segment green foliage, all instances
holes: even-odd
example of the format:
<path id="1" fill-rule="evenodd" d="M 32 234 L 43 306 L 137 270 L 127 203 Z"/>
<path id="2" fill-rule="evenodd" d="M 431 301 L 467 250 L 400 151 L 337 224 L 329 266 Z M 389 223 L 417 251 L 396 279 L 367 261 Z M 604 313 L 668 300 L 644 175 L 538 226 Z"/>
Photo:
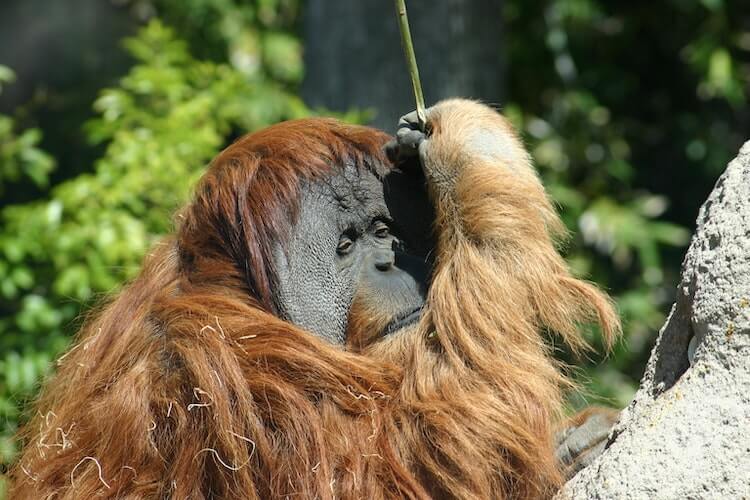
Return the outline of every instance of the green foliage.
<path id="1" fill-rule="evenodd" d="M 296 25 L 300 4 L 297 0 L 130 0 L 135 9 L 157 12 L 164 21 L 173 26 L 187 39 L 193 41 L 192 51 L 199 56 L 221 61 L 229 61 L 234 68 L 249 78 L 271 78 L 286 84 L 297 84 L 302 77 L 302 48 L 299 38 L 293 29 Z"/>
<path id="2" fill-rule="evenodd" d="M 750 34 L 741 24 L 743 2 L 716 0 L 697 2 L 674 0 L 641 6 L 622 0 L 548 0 L 542 5 L 517 1 L 506 2 L 507 43 L 509 47 L 509 103 L 505 108 L 525 136 L 550 193 L 561 207 L 563 218 L 574 236 L 567 249 L 569 260 L 579 273 L 603 285 L 614 295 L 623 318 L 625 338 L 605 364 L 598 358 L 583 361 L 586 368 L 578 374 L 584 388 L 596 399 L 622 405 L 630 399 L 638 381 L 655 332 L 660 327 L 673 296 L 680 261 L 697 209 L 720 171 L 745 138 L 739 134 L 749 115 L 742 110 L 750 80 L 748 61 Z M 591 340 L 600 344 L 595 331 Z"/>
<path id="3" fill-rule="evenodd" d="M 45 187 L 48 183 L 48 175 L 54 167 L 54 160 L 37 147 L 41 138 L 41 132 L 37 129 L 29 129 L 17 134 L 14 128 L 14 120 L 8 116 L 0 115 L 0 196 L 11 185 L 20 181 L 25 177 L 39 187 Z M 15 78 L 14 73 L 7 67 L 0 65 L 0 92 L 3 85 L 13 82 Z"/>
<path id="4" fill-rule="evenodd" d="M 34 392 L 54 356 L 64 348 L 78 323 L 75 316 L 101 292 L 111 292 L 137 272 L 143 255 L 150 245 L 170 228 L 170 215 L 186 200 L 189 190 L 208 162 L 236 130 L 251 130 L 308 113 L 301 101 L 270 78 L 251 79 L 227 64 L 196 60 L 190 54 L 185 43 L 159 21 L 153 21 L 123 44 L 136 63 L 116 88 L 105 89 L 93 105 L 99 116 L 85 126 L 92 143 L 106 143 L 106 149 L 91 171 L 53 187 L 48 199 L 2 208 L 0 236 L 0 293 L 3 298 L 0 344 L 0 461 L 9 462 L 14 450 L 9 437 L 16 427 L 20 405 Z M 0 165 L 4 172 L 14 165 L 40 158 L 52 161 L 34 147 L 35 141 L 0 140 Z"/>

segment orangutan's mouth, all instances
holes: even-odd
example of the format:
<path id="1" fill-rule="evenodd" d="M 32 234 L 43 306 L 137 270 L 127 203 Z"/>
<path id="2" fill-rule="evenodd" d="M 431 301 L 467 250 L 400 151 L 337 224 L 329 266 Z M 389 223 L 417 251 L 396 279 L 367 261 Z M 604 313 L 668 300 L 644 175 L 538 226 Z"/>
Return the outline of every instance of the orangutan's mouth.
<path id="1" fill-rule="evenodd" d="M 383 331 L 383 336 L 386 336 L 396 332 L 401 329 L 414 324 L 418 322 L 421 316 L 423 309 L 423 305 L 418 307 L 404 312 L 395 317 L 392 321 L 388 323 Z"/>

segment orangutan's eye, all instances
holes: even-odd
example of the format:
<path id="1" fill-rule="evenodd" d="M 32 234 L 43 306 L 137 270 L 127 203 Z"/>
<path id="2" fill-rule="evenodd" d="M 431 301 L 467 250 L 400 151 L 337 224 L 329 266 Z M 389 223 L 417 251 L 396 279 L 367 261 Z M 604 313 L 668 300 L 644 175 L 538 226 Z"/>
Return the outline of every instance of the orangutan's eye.
<path id="1" fill-rule="evenodd" d="M 387 238 L 390 234 L 390 228 L 386 223 L 382 221 L 378 221 L 374 227 L 374 233 L 376 237 L 381 238 Z"/>
<path id="2" fill-rule="evenodd" d="M 337 246 L 336 251 L 339 256 L 344 256 L 349 254 L 352 250 L 354 245 L 354 241 L 350 237 L 343 233 L 340 238 Z"/>

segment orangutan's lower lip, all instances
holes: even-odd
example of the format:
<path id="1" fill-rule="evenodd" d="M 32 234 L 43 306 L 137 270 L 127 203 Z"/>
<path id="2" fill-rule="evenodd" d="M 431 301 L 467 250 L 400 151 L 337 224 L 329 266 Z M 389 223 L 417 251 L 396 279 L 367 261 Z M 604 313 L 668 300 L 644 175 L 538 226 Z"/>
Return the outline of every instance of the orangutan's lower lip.
<path id="1" fill-rule="evenodd" d="M 406 312 L 396 317 L 387 325 L 383 331 L 383 336 L 389 335 L 403 328 L 411 325 L 419 321 L 422 313 L 423 307 L 421 306 Z"/>

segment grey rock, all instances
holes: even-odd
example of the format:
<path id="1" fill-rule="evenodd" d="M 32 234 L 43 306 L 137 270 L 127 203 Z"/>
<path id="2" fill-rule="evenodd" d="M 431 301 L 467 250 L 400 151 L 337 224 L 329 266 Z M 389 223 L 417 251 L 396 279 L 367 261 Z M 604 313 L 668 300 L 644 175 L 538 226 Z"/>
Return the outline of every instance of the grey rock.
<path id="1" fill-rule="evenodd" d="M 571 479 L 555 499 L 750 499 L 750 144 L 748 140 L 720 178 L 699 213 L 696 232 L 683 263 L 676 301 L 652 352 L 639 390 L 610 434 L 607 450 L 588 467 Z"/>

